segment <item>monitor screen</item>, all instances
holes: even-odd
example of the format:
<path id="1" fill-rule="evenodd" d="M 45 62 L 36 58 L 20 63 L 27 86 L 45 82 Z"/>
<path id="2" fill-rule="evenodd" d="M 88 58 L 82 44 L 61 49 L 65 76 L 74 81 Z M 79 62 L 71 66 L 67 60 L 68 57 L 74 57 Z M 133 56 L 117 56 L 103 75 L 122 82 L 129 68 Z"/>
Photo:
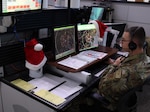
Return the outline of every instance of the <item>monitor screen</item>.
<path id="1" fill-rule="evenodd" d="M 77 27 L 78 42 L 78 47 L 79 51 L 85 50 L 97 47 L 98 45 L 98 40 L 96 34 L 96 28 L 94 24 L 79 24 Z"/>
<path id="2" fill-rule="evenodd" d="M 70 55 L 76 52 L 76 35 L 75 37 L 76 26 L 74 25 L 67 25 L 65 26 L 55 27 L 54 30 L 54 42 L 55 50 L 54 55 L 55 53 L 55 58 L 56 60 Z"/>
<path id="3" fill-rule="evenodd" d="M 92 7 L 90 16 L 90 20 L 102 20 L 103 14 L 104 12 L 104 8 L 102 7 Z"/>
<path id="4" fill-rule="evenodd" d="M 18 0 L 2 0 L 2 12 L 1 13 L 5 15 L 6 14 L 12 14 L 16 13 L 14 14 L 22 12 L 26 12 L 29 11 L 27 12 L 42 10 L 42 6 L 43 0 L 20 0 L 22 1 Z"/>

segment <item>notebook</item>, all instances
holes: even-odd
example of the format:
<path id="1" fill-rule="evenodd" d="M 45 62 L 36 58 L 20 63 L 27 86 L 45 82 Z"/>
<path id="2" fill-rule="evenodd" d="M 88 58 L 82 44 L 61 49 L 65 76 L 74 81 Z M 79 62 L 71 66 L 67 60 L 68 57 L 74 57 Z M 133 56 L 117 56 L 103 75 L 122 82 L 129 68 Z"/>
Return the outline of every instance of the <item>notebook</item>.
<path id="1" fill-rule="evenodd" d="M 107 53 L 91 50 L 85 50 L 87 51 L 83 51 L 76 55 L 71 57 L 69 57 L 65 59 L 58 62 L 58 64 L 62 64 L 61 65 L 75 69 L 78 69 L 94 61 L 98 59 L 100 59 L 104 58 L 107 54 Z"/>

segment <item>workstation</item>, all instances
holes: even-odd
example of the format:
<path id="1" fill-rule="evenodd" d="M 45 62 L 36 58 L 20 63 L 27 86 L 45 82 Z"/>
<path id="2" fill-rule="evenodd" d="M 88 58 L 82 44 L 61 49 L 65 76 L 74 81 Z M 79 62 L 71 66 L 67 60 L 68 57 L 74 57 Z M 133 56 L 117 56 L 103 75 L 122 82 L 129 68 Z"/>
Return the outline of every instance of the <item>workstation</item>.
<path id="1" fill-rule="evenodd" d="M 103 4 L 98 1 L 83 0 L 80 1 L 80 5 L 74 6 L 71 0 L 66 1 L 66 0 L 51 2 L 47 1 L 49 5 L 45 4 L 47 0 L 43 0 L 42 9 L 31 11 L 16 12 L 10 13 L 6 13 L 2 14 L 1 20 L 8 19 L 8 21 L 11 17 L 10 25 L 6 27 L 2 25 L 5 29 L 1 30 L 0 37 L 0 52 L 2 53 L 0 56 L 0 74 L 1 78 L 0 87 L 0 112 L 42 112 L 65 112 L 70 107 L 73 102 L 77 100 L 81 97 L 87 95 L 92 89 L 98 85 L 101 73 L 109 65 L 105 63 L 107 59 L 111 57 L 116 58 L 119 54 L 119 49 L 115 47 L 116 41 L 118 39 L 122 36 L 125 27 L 133 25 L 130 23 L 132 18 L 129 13 L 128 20 L 121 20 L 122 16 L 114 17 L 116 15 L 116 10 L 122 7 L 119 2 L 107 3 Z M 85 49 L 81 44 L 83 39 L 79 37 L 79 31 L 82 30 L 82 25 L 92 25 L 88 23 L 90 19 L 90 14 L 92 7 L 100 7 L 104 9 L 103 15 L 105 15 L 99 19 L 108 27 L 108 31 L 104 31 L 104 36 L 102 41 L 97 40 L 96 44 L 92 44 Z M 31 71 L 26 65 L 26 59 L 27 61 L 26 53 L 24 50 L 28 42 L 33 39 L 34 37 L 39 43 L 43 45 L 43 52 L 46 58 L 42 70 L 42 76 L 36 77 L 30 75 Z M 104 56 L 95 59 L 89 62 L 78 68 L 72 68 L 65 65 L 60 64 L 60 62 L 68 58 L 71 58 L 81 53 L 87 53 L 84 51 L 94 51 L 103 54 Z M 71 43 L 71 47 L 67 45 L 67 49 L 62 47 L 61 42 L 66 45 L 60 38 L 63 34 L 62 32 L 68 30 L 58 31 L 64 28 L 70 29 L 68 34 L 72 39 L 65 39 Z M 67 51 L 69 47 L 72 50 L 62 53 L 62 49 Z M 79 61 L 77 65 L 81 65 L 83 63 Z M 92 4 L 90 3 L 96 3 L 96 6 Z M 129 7 L 130 10 L 135 7 Z M 140 24 L 148 24 L 142 22 Z M 32 59 L 36 61 L 36 57 Z M 101 4 L 97 6 L 97 3 Z M 85 6 L 81 5 L 84 3 Z M 148 25 L 145 27 L 149 27 Z"/>

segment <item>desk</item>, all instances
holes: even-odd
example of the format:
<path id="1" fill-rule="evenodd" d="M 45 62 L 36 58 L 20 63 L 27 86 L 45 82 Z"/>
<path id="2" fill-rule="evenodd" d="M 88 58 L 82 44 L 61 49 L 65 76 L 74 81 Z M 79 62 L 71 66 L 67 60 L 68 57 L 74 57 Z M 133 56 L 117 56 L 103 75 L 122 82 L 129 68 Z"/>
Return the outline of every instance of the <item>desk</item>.
<path id="1" fill-rule="evenodd" d="M 1 88 L 0 88 L 2 93 L 3 103 L 4 112 L 56 112 L 65 111 L 70 103 L 77 99 L 81 96 L 86 94 L 87 92 L 91 90 L 91 89 L 99 80 L 99 78 L 93 76 L 92 79 L 92 81 L 87 85 L 81 84 L 81 85 L 83 88 L 79 91 L 68 97 L 65 102 L 57 106 L 53 105 L 49 102 L 40 98 L 33 94 L 33 93 L 22 90 L 22 89 L 15 86 L 11 83 L 9 82 L 16 79 L 17 78 L 22 78 L 28 81 L 32 79 L 26 74 L 28 73 L 18 73 L 20 74 L 15 74 L 11 76 L 7 77 L 4 77 L 0 79 L 1 81 Z M 106 47 L 99 46 L 98 50 L 106 52 L 109 54 L 105 59 L 114 54 L 118 51 L 115 49 L 110 48 Z M 94 64 L 97 64 L 102 62 L 102 60 L 99 60 L 99 62 L 95 62 Z M 86 68 L 92 69 L 93 66 L 89 66 Z M 99 65 L 103 66 L 102 64 Z M 99 68 L 101 68 L 100 66 Z"/>

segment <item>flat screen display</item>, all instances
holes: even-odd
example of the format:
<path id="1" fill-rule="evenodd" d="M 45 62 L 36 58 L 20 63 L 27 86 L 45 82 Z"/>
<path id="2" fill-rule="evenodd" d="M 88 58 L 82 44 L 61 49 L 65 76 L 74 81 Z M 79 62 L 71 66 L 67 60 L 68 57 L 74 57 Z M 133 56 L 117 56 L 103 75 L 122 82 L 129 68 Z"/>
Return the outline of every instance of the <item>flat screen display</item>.
<path id="1" fill-rule="evenodd" d="M 102 7 L 92 7 L 90 16 L 90 20 L 102 20 L 103 14 L 104 12 L 104 8 Z"/>
<path id="2" fill-rule="evenodd" d="M 76 26 L 74 25 L 67 25 L 65 26 L 55 27 L 54 30 L 54 41 L 55 51 L 54 55 L 55 53 L 55 58 L 56 60 L 70 55 L 76 52 L 76 35 L 75 37 Z"/>
<path id="3" fill-rule="evenodd" d="M 77 26 L 77 30 L 78 42 L 78 47 L 79 51 L 85 50 L 97 47 L 98 45 L 98 40 L 96 34 L 96 28 L 94 24 L 80 24 Z"/>
<path id="4" fill-rule="evenodd" d="M 43 0 L 4 0 L 0 1 L 2 2 L 2 12 L 1 13 L 5 15 L 6 14 L 10 14 L 13 13 L 11 14 L 15 13 L 15 14 L 20 12 L 35 11 L 42 10 L 42 8 Z"/>

